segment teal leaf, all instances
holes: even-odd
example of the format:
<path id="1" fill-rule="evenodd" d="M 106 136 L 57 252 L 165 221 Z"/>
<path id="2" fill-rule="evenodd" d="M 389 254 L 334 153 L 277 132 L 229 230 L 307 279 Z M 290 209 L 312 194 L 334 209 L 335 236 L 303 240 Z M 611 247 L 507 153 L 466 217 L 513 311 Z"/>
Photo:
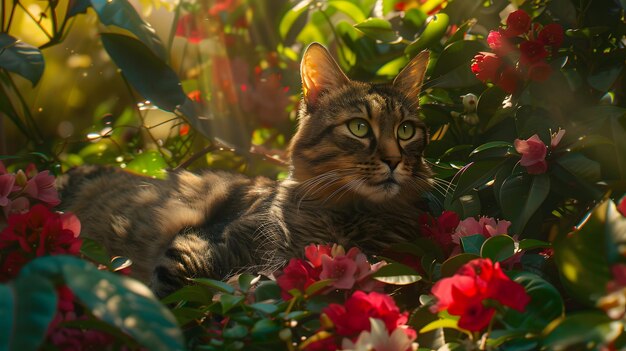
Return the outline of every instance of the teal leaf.
<path id="1" fill-rule="evenodd" d="M 82 255 L 99 264 L 102 264 L 109 267 L 110 263 L 111 257 L 106 251 L 104 247 L 97 242 L 89 238 L 85 237 L 81 239 L 83 240 L 80 251 Z"/>
<path id="2" fill-rule="evenodd" d="M 238 306 L 245 298 L 245 296 L 237 296 L 226 294 L 224 294 L 220 296 L 220 301 L 222 308 L 222 314 L 225 315 L 232 309 Z"/>
<path id="3" fill-rule="evenodd" d="M 91 1 L 89 0 L 69 0 L 67 9 L 66 18 L 67 19 L 68 19 L 82 13 L 86 13 L 87 9 L 92 6 L 91 5 Z"/>
<path id="4" fill-rule="evenodd" d="M 461 241 L 463 252 L 468 253 L 479 255 L 482 246 L 486 239 L 481 233 L 473 235 L 461 237 Z"/>
<path id="5" fill-rule="evenodd" d="M 15 315 L 15 300 L 14 291 L 7 285 L 2 284 L 0 287 L 0 345 L 9 345 L 11 339 L 11 335 L 13 331 L 14 324 L 13 315 Z"/>
<path id="6" fill-rule="evenodd" d="M 259 302 L 262 301 L 272 300 L 276 300 L 281 298 L 281 288 L 277 285 L 275 281 L 271 281 L 267 280 L 269 281 L 264 281 L 260 282 L 254 292 L 255 297 L 255 301 Z"/>
<path id="7" fill-rule="evenodd" d="M 101 36 L 104 47 L 115 63 L 121 69 L 124 76 L 133 87 L 146 99 L 163 110 L 173 112 L 189 99 L 187 97 L 175 72 L 143 44 L 134 38 L 120 34 L 102 33 Z"/>
<path id="8" fill-rule="evenodd" d="M 512 222 L 509 232 L 516 234 L 522 233 L 527 223 L 544 202 L 550 191 L 550 177 L 546 174 L 534 175 L 523 174 L 519 175 L 512 175 L 507 178 L 502 185 L 499 191 L 499 200 L 503 213 L 504 217 Z"/>
<path id="9" fill-rule="evenodd" d="M 270 315 L 274 313 L 279 309 L 276 305 L 267 303 L 253 303 L 255 304 L 250 304 L 248 307 L 268 315 Z"/>
<path id="10" fill-rule="evenodd" d="M 208 286 L 218 291 L 223 293 L 232 294 L 235 292 L 235 288 L 234 288 L 230 285 L 224 282 L 212 279 L 206 278 L 194 278 L 193 281 L 203 285 Z"/>
<path id="11" fill-rule="evenodd" d="M 35 86 L 39 81 L 44 71 L 45 65 L 43 55 L 39 49 L 18 39 L 17 39 L 6 33 L 0 33 L 0 67 L 17 74 L 27 79 Z"/>
<path id="12" fill-rule="evenodd" d="M 36 274 L 20 274 L 10 287 L 13 293 L 14 309 L 11 313 L 14 325 L 10 345 L 10 350 L 38 350 L 44 340 L 49 325 L 56 313 L 58 300 L 56 291 L 51 281 L 46 279 Z"/>
<path id="13" fill-rule="evenodd" d="M 167 296 L 160 301 L 164 304 L 167 304 L 183 302 L 195 302 L 208 305 L 212 302 L 213 294 L 205 286 L 201 285 L 187 285 Z"/>
<path id="14" fill-rule="evenodd" d="M 277 323 L 269 319 L 262 319 L 255 323 L 251 331 L 251 334 L 254 339 L 259 339 L 263 340 L 267 339 L 270 335 L 278 332 L 281 328 Z"/>
<path id="15" fill-rule="evenodd" d="M 246 273 L 242 273 L 244 274 L 239 275 L 238 280 L 239 288 L 243 293 L 248 292 L 251 286 L 255 285 L 260 279 L 260 275 L 254 275 Z"/>
<path id="16" fill-rule="evenodd" d="M 148 48 L 158 57 L 165 62 L 167 56 L 162 42 L 151 25 L 143 20 L 132 5 L 126 0 L 90 0 L 92 5 L 100 20 L 105 25 L 113 25 L 127 30 L 133 34 Z M 129 51 L 128 55 L 133 55 Z"/>

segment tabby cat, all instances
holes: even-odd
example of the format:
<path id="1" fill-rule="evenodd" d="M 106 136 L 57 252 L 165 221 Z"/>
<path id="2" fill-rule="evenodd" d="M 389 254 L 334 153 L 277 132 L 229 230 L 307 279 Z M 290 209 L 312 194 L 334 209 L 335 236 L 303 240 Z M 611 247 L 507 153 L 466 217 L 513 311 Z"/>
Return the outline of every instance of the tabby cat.
<path id="1" fill-rule="evenodd" d="M 59 183 L 65 208 L 74 212 L 81 220 L 84 235 L 102 243 L 111 255 L 125 256 L 133 261 L 132 273 L 135 277 L 149 284 L 157 296 L 164 296 L 196 277 L 224 278 L 242 271 L 267 272 L 281 266 L 291 257 L 301 256 L 305 246 L 311 243 L 337 243 L 347 246 L 358 246 L 367 253 L 378 253 L 393 243 L 409 240 L 419 235 L 417 221 L 419 196 L 430 189 L 432 182 L 431 171 L 422 157 L 428 138 L 426 128 L 418 117 L 419 95 L 429 56 L 427 52 L 420 53 L 401 71 L 392 84 L 380 85 L 349 80 L 325 48 L 315 42 L 306 49 L 301 64 L 303 97 L 299 114 L 299 127 L 290 144 L 290 176 L 280 183 L 261 177 L 252 179 L 232 173 L 213 171 L 196 174 L 184 171 L 170 173 L 167 180 L 152 179 L 130 174 L 114 168 L 82 167 L 69 172 Z"/>

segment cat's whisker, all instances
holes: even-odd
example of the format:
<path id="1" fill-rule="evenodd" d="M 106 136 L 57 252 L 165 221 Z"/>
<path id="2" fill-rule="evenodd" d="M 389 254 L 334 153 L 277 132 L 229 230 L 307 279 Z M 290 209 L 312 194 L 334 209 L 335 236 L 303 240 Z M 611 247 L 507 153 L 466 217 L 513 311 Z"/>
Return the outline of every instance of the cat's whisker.
<path id="1" fill-rule="evenodd" d="M 339 188 L 337 189 L 322 202 L 322 204 L 325 204 L 332 199 L 335 195 L 340 195 L 337 197 L 337 201 L 338 200 L 346 193 L 352 189 L 354 183 L 357 183 L 365 180 L 366 179 L 362 177 L 360 178 L 351 180 Z"/>

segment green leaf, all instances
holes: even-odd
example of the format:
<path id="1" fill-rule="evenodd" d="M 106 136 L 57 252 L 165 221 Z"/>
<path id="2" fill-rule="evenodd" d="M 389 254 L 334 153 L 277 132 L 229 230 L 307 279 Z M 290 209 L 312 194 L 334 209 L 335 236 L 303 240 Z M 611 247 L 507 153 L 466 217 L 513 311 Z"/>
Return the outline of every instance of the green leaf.
<path id="1" fill-rule="evenodd" d="M 240 275 L 239 274 L 238 280 L 239 288 L 243 293 L 248 292 L 251 286 L 255 284 L 260 280 L 260 276 L 258 275 L 253 275 L 245 273 L 244 273 Z"/>
<path id="2" fill-rule="evenodd" d="M 281 288 L 277 285 L 275 281 L 261 281 L 254 292 L 256 302 L 271 300 L 277 300 L 281 298 Z"/>
<path id="3" fill-rule="evenodd" d="M 212 279 L 206 278 L 194 278 L 193 281 L 203 285 L 208 286 L 218 291 L 223 293 L 232 294 L 235 292 L 235 288 L 234 288 L 230 285 L 224 282 Z"/>
<path id="4" fill-rule="evenodd" d="M 441 278 L 450 277 L 454 275 L 462 266 L 471 261 L 478 258 L 481 258 L 481 256 L 473 254 L 467 253 L 456 255 L 446 260 L 441 266 Z"/>
<path id="5" fill-rule="evenodd" d="M 255 323 L 251 331 L 252 337 L 255 339 L 265 340 L 272 334 L 277 333 L 281 329 L 280 325 L 273 321 L 268 319 L 262 319 Z"/>
<path id="6" fill-rule="evenodd" d="M 491 141 L 493 142 L 488 142 L 477 147 L 470 153 L 469 157 L 473 157 L 475 158 L 480 156 L 487 151 L 492 151 L 495 149 L 499 150 L 496 153 L 490 152 L 488 157 L 496 157 L 500 158 L 510 154 L 513 147 L 511 143 L 503 141 Z"/>
<path id="7" fill-rule="evenodd" d="M 277 306 L 273 304 L 263 303 L 253 303 L 255 304 L 251 304 L 247 307 L 249 307 L 265 314 L 266 314 L 270 315 L 274 313 L 278 310 Z"/>
<path id="8" fill-rule="evenodd" d="M 111 257 L 106 251 L 104 247 L 94 240 L 83 236 L 80 252 L 83 255 L 97 263 L 107 266 L 110 266 L 111 261 Z"/>
<path id="9" fill-rule="evenodd" d="M 372 276 L 376 280 L 389 284 L 396 285 L 405 285 L 412 284 L 422 279 L 421 275 L 414 270 L 410 267 L 403 264 L 397 263 L 390 263 L 379 268 Z"/>
<path id="10" fill-rule="evenodd" d="M 519 312 L 510 308 L 506 310 L 502 318 L 503 323 L 509 328 L 529 332 L 538 332 L 542 330 L 554 320 L 562 316 L 565 311 L 563 300 L 559 291 L 552 285 L 537 275 L 527 272 L 521 272 L 511 276 L 512 280 L 522 285 L 525 289 L 531 299 L 523 312 Z"/>
<path id="11" fill-rule="evenodd" d="M 470 163 L 460 170 L 455 177 L 458 178 L 455 191 L 446 197 L 446 203 L 451 203 L 451 199 L 457 199 L 461 196 L 467 194 L 476 187 L 483 185 L 492 180 L 498 169 L 506 163 L 507 159 L 487 159 Z"/>
<path id="12" fill-rule="evenodd" d="M 524 239 L 519 242 L 519 246 L 518 246 L 520 250 L 530 250 L 540 248 L 548 248 L 553 247 L 551 243 L 538 240 L 534 239 Z"/>
<path id="13" fill-rule="evenodd" d="M 165 179 L 167 175 L 166 169 L 168 168 L 168 164 L 160 153 L 154 150 L 150 150 L 137 155 L 132 161 L 127 164 L 126 170 L 144 176 L 148 176 L 152 178 Z"/>
<path id="14" fill-rule="evenodd" d="M 378 40 L 384 42 L 394 42 L 400 39 L 397 33 L 393 30 L 390 22 L 386 20 L 378 18 L 369 18 L 364 21 L 354 25 L 355 28 L 362 32 L 367 36 L 373 39 Z"/>
<path id="15" fill-rule="evenodd" d="M 220 297 L 220 301 L 222 308 L 222 315 L 226 315 L 227 312 L 236 307 L 245 299 L 245 296 L 237 296 L 226 294 L 222 294 Z"/>
<path id="16" fill-rule="evenodd" d="M 90 0 L 69 0 L 68 5 L 66 16 L 66 20 L 77 15 L 81 13 L 86 13 L 87 9 L 92 6 Z"/>
<path id="17" fill-rule="evenodd" d="M 299 2 L 294 6 L 288 10 L 282 17 L 279 24 L 278 31 L 280 35 L 283 39 L 287 38 L 288 34 L 293 30 L 293 26 L 300 18 L 308 13 L 309 6 L 314 0 L 305 0 Z"/>
<path id="18" fill-rule="evenodd" d="M 461 237 L 461 243 L 463 248 L 463 252 L 468 253 L 479 255 L 481 250 L 481 248 L 486 239 L 482 234 L 476 234 L 468 236 Z"/>
<path id="19" fill-rule="evenodd" d="M 163 110 L 173 112 L 188 99 L 175 72 L 150 50 L 138 40 L 124 35 L 108 33 L 102 33 L 101 38 L 105 49 L 130 83 L 142 96 Z"/>
<path id="20" fill-rule="evenodd" d="M 477 53 L 485 49 L 485 45 L 478 41 L 462 40 L 446 46 L 439 56 L 435 64 L 431 78 L 436 78 L 444 75 L 460 67 L 463 67 L 469 70 L 470 62 Z"/>
<path id="21" fill-rule="evenodd" d="M 174 292 L 160 300 L 164 304 L 169 304 L 183 302 L 195 302 L 203 304 L 209 304 L 212 302 L 213 294 L 205 286 L 201 285 L 187 285 Z"/>
<path id="22" fill-rule="evenodd" d="M 331 285 L 336 280 L 334 279 L 325 279 L 323 280 L 317 281 L 305 289 L 305 295 L 310 296 L 314 295 L 314 294 L 323 289 Z"/>
<path id="23" fill-rule="evenodd" d="M 622 322 L 612 320 L 604 313 L 597 311 L 587 311 L 585 312 L 573 313 L 569 315 L 562 320 L 548 334 L 544 336 L 542 344 L 543 348 L 554 350 L 560 350 L 581 349 L 587 346 L 591 346 L 601 344 L 607 344 L 617 338 L 623 330 L 624 326 Z"/>
<path id="24" fill-rule="evenodd" d="M 126 0 L 90 0 L 92 5 L 100 20 L 105 25 L 113 25 L 127 30 L 136 36 L 154 54 L 165 62 L 167 55 L 164 46 L 162 42 L 150 24 L 144 21 L 131 4 Z M 133 55 L 133 52 L 128 52 L 127 55 Z M 110 54 L 108 47 L 107 50 Z"/>
<path id="25" fill-rule="evenodd" d="M 494 262 L 498 262 L 503 261 L 513 256 L 516 252 L 515 247 L 515 242 L 510 236 L 506 235 L 497 235 L 487 239 L 483 244 L 481 248 L 480 256 L 484 258 L 490 258 Z"/>
<path id="26" fill-rule="evenodd" d="M 415 55 L 421 51 L 439 42 L 447 30 L 449 22 L 449 17 L 444 13 L 438 13 L 431 16 L 427 20 L 426 27 L 418 39 L 414 41 L 405 48 L 405 53 L 411 56 Z"/>
<path id="27" fill-rule="evenodd" d="M 465 22 L 460 26 L 458 28 L 450 37 L 443 46 L 447 46 L 453 43 L 463 40 L 467 32 L 475 25 L 476 25 L 477 21 L 476 19 L 470 19 Z"/>
<path id="28" fill-rule="evenodd" d="M 22 41 L 17 39 L 6 33 L 0 33 L 0 67 L 17 74 L 27 79 L 35 86 L 39 81 L 44 71 L 45 65 L 43 55 L 39 49 Z"/>
<path id="29" fill-rule="evenodd" d="M 534 175 L 522 174 L 520 175 L 512 175 L 507 178 L 502 185 L 499 192 L 499 198 L 504 217 L 512 222 L 509 232 L 517 234 L 522 233 L 527 223 L 544 202 L 550 191 L 550 177 L 546 174 Z"/>
<path id="30" fill-rule="evenodd" d="M 248 328 L 245 327 L 240 325 L 237 325 L 230 328 L 228 328 L 224 330 L 222 335 L 224 338 L 231 339 L 237 339 L 241 340 L 245 338 L 248 334 Z"/>
<path id="31" fill-rule="evenodd" d="M 366 19 L 365 15 L 361 9 L 356 5 L 349 1 L 335 0 L 328 1 L 328 6 L 334 8 L 338 11 L 346 15 L 351 18 L 354 22 L 359 23 L 365 21 Z"/>
<path id="32" fill-rule="evenodd" d="M 609 218 L 615 218 L 618 214 L 612 201 L 606 200 L 593 209 L 582 225 L 571 233 L 561 233 L 560 237 L 554 242 L 554 259 L 564 286 L 574 298 L 591 306 L 595 306 L 596 300 L 606 292 L 605 287 L 607 282 L 612 279 L 609 269 L 610 258 L 615 258 L 615 252 L 618 248 L 612 237 L 613 233 L 609 232 L 606 223 Z"/>
<path id="33" fill-rule="evenodd" d="M 11 341 L 9 345 L 11 350 L 38 350 L 43 342 L 49 325 L 56 313 L 58 298 L 54 287 L 50 280 L 37 274 L 20 274 L 16 280 L 11 284 L 14 310 L 10 311 L 8 317 L 13 319 L 14 328 L 12 331 Z"/>
<path id="34" fill-rule="evenodd" d="M 601 164 L 594 160 L 590 159 L 579 153 L 574 153 L 570 152 L 558 158 L 556 162 L 571 173 L 582 179 L 584 179 L 590 182 L 595 182 L 601 179 Z"/>

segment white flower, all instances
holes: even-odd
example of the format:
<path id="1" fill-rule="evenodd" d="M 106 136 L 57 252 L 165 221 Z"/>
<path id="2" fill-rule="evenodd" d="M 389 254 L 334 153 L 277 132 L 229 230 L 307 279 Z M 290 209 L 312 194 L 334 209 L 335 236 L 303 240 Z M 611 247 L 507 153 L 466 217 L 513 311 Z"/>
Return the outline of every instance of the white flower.
<path id="1" fill-rule="evenodd" d="M 371 326 L 371 331 L 362 331 L 354 344 L 350 339 L 344 338 L 342 342 L 342 351 L 404 351 L 408 349 L 415 349 L 411 339 L 408 336 L 401 328 L 397 328 L 389 335 L 386 326 L 382 320 L 373 318 L 369 318 Z"/>

